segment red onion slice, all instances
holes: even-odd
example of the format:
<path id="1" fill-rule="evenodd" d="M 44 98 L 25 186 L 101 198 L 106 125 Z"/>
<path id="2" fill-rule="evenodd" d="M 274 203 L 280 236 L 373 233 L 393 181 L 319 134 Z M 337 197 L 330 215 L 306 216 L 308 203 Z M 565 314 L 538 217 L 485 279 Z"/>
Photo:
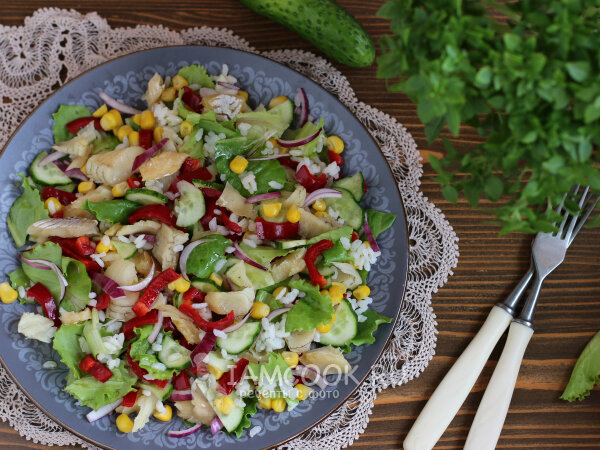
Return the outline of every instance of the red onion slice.
<path id="1" fill-rule="evenodd" d="M 254 158 L 250 158 L 246 159 L 250 162 L 257 161 L 263 161 L 276 159 L 280 158 L 289 157 L 289 155 L 287 154 L 277 154 L 275 155 L 271 155 Z"/>
<path id="2" fill-rule="evenodd" d="M 235 255 L 242 260 L 248 264 L 254 267 L 258 268 L 262 270 L 268 270 L 266 267 L 253 260 L 250 258 L 242 251 L 237 242 L 234 242 L 233 245 L 235 249 Z"/>
<path id="3" fill-rule="evenodd" d="M 300 146 L 308 143 L 312 141 L 318 137 L 321 132 L 321 127 L 316 132 L 309 136 L 300 139 L 292 140 L 285 140 L 277 139 L 277 143 L 281 146 L 287 148 L 292 148 Z"/>
<path id="4" fill-rule="evenodd" d="M 154 276 L 155 270 L 155 265 L 153 261 L 153 265 L 149 274 L 140 282 L 136 284 L 127 286 L 120 286 L 120 288 L 124 291 L 134 292 L 138 292 L 144 289 L 149 285 L 152 280 Z"/>
<path id="5" fill-rule="evenodd" d="M 310 193 L 306 198 L 303 205 L 305 207 L 311 204 L 315 201 L 322 198 L 341 198 L 343 194 L 339 191 L 334 189 L 328 188 L 321 188 L 323 189 L 318 189 Z"/>
<path id="6" fill-rule="evenodd" d="M 39 259 L 27 259 L 21 255 L 20 260 L 34 268 L 46 270 L 53 270 L 57 276 L 59 281 L 60 289 L 60 298 L 57 300 L 60 301 L 64 298 L 66 287 L 68 283 L 63 274 L 61 269 L 57 265 L 50 261 Z"/>
<path id="7" fill-rule="evenodd" d="M 324 389 L 328 386 L 328 384 L 324 377 L 320 375 L 317 371 L 309 367 L 301 365 L 297 365 L 292 371 L 293 375 L 295 375 L 311 381 L 315 383 L 319 388 Z"/>
<path id="8" fill-rule="evenodd" d="M 271 320 L 288 311 L 292 309 L 291 307 L 284 307 L 272 311 L 268 314 L 266 318 L 270 321 Z"/>
<path id="9" fill-rule="evenodd" d="M 230 333 L 237 330 L 243 326 L 247 321 L 251 315 L 251 311 L 246 314 L 246 315 L 241 321 L 222 330 L 222 331 L 226 333 Z"/>
<path id="10" fill-rule="evenodd" d="M 156 242 L 156 236 L 154 235 L 144 235 L 144 237 L 143 239 L 149 243 L 153 243 L 152 244 Z"/>
<path id="11" fill-rule="evenodd" d="M 125 297 L 125 292 L 121 288 L 115 281 L 101 273 L 97 272 L 91 272 L 90 277 L 94 283 L 95 283 L 109 295 L 112 299 L 117 299 Z"/>
<path id="12" fill-rule="evenodd" d="M 155 323 L 151 332 L 147 339 L 150 344 L 153 344 L 156 339 L 161 331 L 164 320 L 164 319 L 162 311 L 159 311 L 157 317 L 158 318 L 157 323 Z"/>
<path id="13" fill-rule="evenodd" d="M 306 94 L 303 88 L 300 88 L 295 98 L 295 104 L 299 109 L 300 119 L 299 123 L 299 127 L 302 127 L 308 120 L 309 112 L 309 108 L 308 99 Z"/>
<path id="14" fill-rule="evenodd" d="M 110 404 L 101 407 L 97 410 L 93 410 L 86 415 L 87 420 L 91 423 L 96 421 L 100 419 L 109 414 L 119 406 L 121 405 L 123 399 L 122 398 Z"/>
<path id="15" fill-rule="evenodd" d="M 197 424 L 192 427 L 185 429 L 176 431 L 172 430 L 169 431 L 168 434 L 169 437 L 179 438 L 188 436 L 195 433 L 196 432 L 202 427 L 202 424 Z"/>
<path id="16" fill-rule="evenodd" d="M 215 417 L 211 422 L 210 426 L 211 428 L 211 432 L 213 435 L 217 433 L 223 428 L 223 424 L 222 423 L 218 417 Z"/>
<path id="17" fill-rule="evenodd" d="M 208 353 L 213 349 L 217 339 L 213 332 L 209 330 L 204 336 L 200 343 L 195 347 L 190 356 L 191 361 L 193 367 L 199 366 L 204 360 Z"/>
<path id="18" fill-rule="evenodd" d="M 378 246 L 375 238 L 371 230 L 367 220 L 367 214 L 365 213 L 364 217 L 363 230 L 365 234 L 372 249 L 376 252 L 380 252 L 380 250 Z"/>
<path id="19" fill-rule="evenodd" d="M 186 273 L 187 261 L 192 250 L 197 246 L 204 243 L 213 240 L 211 239 L 200 239 L 189 244 L 185 247 L 180 256 L 179 265 L 180 271 L 184 279 L 189 280 Z"/>
<path id="20" fill-rule="evenodd" d="M 65 175 L 70 176 L 68 177 L 73 178 L 82 181 L 88 181 L 89 179 L 80 169 L 76 168 L 77 169 L 72 169 L 64 171 Z"/>
<path id="21" fill-rule="evenodd" d="M 49 163 L 53 162 L 66 156 L 67 156 L 67 154 L 63 152 L 57 151 L 50 153 L 45 157 L 37 163 L 37 166 L 43 166 Z"/>
<path id="22" fill-rule="evenodd" d="M 141 111 L 125 104 L 111 97 L 107 94 L 103 92 L 99 92 L 99 97 L 110 107 L 119 111 L 123 113 L 135 115 L 133 114 L 139 114 L 143 111 Z"/>
<path id="23" fill-rule="evenodd" d="M 234 85 L 234 84 L 218 81 L 216 84 L 225 88 L 233 90 L 237 92 L 240 88 L 239 87 Z"/>
<path id="24" fill-rule="evenodd" d="M 281 196 L 281 192 L 277 191 L 275 192 L 265 193 L 250 197 L 244 201 L 246 202 L 244 203 L 255 203 L 261 201 L 280 197 Z"/>
<path id="25" fill-rule="evenodd" d="M 30 259 L 24 258 L 21 254 L 20 259 L 20 260 L 34 268 L 38 269 L 47 270 L 51 270 L 51 267 L 48 265 L 49 261 L 44 260 Z"/>
<path id="26" fill-rule="evenodd" d="M 193 399 L 193 395 L 191 391 L 192 390 L 176 390 L 174 391 L 173 391 L 169 399 L 170 400 L 175 402 L 184 401 L 190 401 Z"/>
<path id="27" fill-rule="evenodd" d="M 136 171 L 141 165 L 149 159 L 156 153 L 168 142 L 169 138 L 163 138 L 162 140 L 141 154 L 136 157 L 133 163 L 132 167 L 132 171 Z"/>

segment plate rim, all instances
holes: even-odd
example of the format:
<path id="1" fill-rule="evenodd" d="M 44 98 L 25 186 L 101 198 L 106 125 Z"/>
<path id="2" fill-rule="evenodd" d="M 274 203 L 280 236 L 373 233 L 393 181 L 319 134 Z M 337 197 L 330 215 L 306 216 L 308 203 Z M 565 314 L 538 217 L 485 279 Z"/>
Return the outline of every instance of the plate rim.
<path id="1" fill-rule="evenodd" d="M 327 413 L 305 428 L 271 446 L 272 449 L 287 443 L 321 423 L 341 407 L 364 383 L 367 378 L 372 372 L 373 366 L 378 362 L 389 345 L 405 303 L 409 268 L 410 241 L 406 210 L 400 190 L 389 162 L 381 148 L 368 129 L 344 103 L 336 96 L 311 78 L 284 64 L 260 53 L 228 47 L 205 45 L 191 45 L 169 45 L 131 52 L 105 61 L 81 72 L 54 91 L 34 108 L 19 124 L 9 137 L 4 145 L 0 150 L 0 158 L 19 131 L 43 105 L 74 81 L 87 74 L 103 66 L 128 57 L 142 53 L 147 53 L 157 50 L 169 48 L 205 48 L 238 52 L 265 59 L 297 74 L 323 90 L 337 101 L 350 115 L 354 117 L 367 134 L 377 150 L 381 155 L 394 182 L 395 187 L 402 208 L 404 229 L 406 240 L 406 253 L 403 259 L 405 263 L 406 270 L 402 279 L 403 284 L 402 295 L 397 312 L 391 325 L 391 330 L 373 363 L 354 388 Z M 51 413 L 35 399 L 30 392 L 26 390 L 9 368 L 0 353 L 0 362 L 11 379 L 33 404 L 41 410 L 45 415 L 65 429 L 87 442 L 106 450 L 119 450 L 114 447 L 103 444 L 67 425 Z"/>

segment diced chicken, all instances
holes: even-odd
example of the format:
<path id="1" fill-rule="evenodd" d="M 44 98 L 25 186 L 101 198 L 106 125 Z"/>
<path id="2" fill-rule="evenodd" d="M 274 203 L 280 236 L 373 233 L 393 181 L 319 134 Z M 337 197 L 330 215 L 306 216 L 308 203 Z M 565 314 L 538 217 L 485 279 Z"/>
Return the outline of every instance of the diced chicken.
<path id="1" fill-rule="evenodd" d="M 153 157 L 144 163 L 139 168 L 143 181 L 147 181 L 154 180 L 173 174 L 179 170 L 188 156 L 186 153 L 170 151 L 165 151 Z"/>
<path id="2" fill-rule="evenodd" d="M 100 233 L 97 226 L 98 222 L 95 220 L 80 218 L 54 218 L 42 220 L 34 223 L 28 227 L 27 233 L 31 236 L 35 238 L 37 242 L 44 242 L 48 237 L 53 236 L 65 238 L 77 238 L 83 236 L 92 236 Z"/>
<path id="3" fill-rule="evenodd" d="M 105 272 L 106 276 L 114 280 L 119 286 L 127 286 L 135 284 L 138 282 L 137 273 L 134 262 L 121 258 L 111 263 Z"/>
<path id="4" fill-rule="evenodd" d="M 245 288 L 239 291 L 223 292 L 209 292 L 206 296 L 206 302 L 211 311 L 217 314 L 225 315 L 232 311 L 238 320 L 250 311 L 255 297 L 255 293 L 253 288 Z"/>
<path id="5" fill-rule="evenodd" d="M 52 148 L 58 151 L 74 156 L 78 156 L 89 155 L 93 147 L 89 140 L 86 136 L 82 135 L 78 135 L 69 140 L 61 142 L 55 144 Z"/>
<path id="6" fill-rule="evenodd" d="M 154 260 L 151 255 L 149 251 L 138 249 L 138 250 L 132 259 L 135 265 L 137 272 L 141 274 L 144 277 L 148 276 L 152 269 L 155 264 Z"/>
<path id="7" fill-rule="evenodd" d="M 140 233 L 143 234 L 157 234 L 161 227 L 161 223 L 150 220 L 141 220 L 131 225 L 126 225 L 121 227 L 115 234 L 117 236 L 123 236 Z"/>
<path id="8" fill-rule="evenodd" d="M 64 213 L 64 217 L 77 217 L 82 218 L 95 219 L 94 215 L 88 211 L 82 209 L 86 201 L 97 202 L 113 199 L 111 188 L 104 185 L 102 185 L 78 198 L 68 205 L 63 208 Z"/>
<path id="9" fill-rule="evenodd" d="M 191 423 L 201 423 L 208 426 L 216 415 L 210 403 L 194 383 L 192 389 L 193 401 L 175 402 L 175 406 L 177 410 L 177 415 L 183 419 Z"/>
<path id="10" fill-rule="evenodd" d="M 310 329 L 312 330 L 296 331 L 291 332 L 289 336 L 285 338 L 286 341 L 290 350 L 301 354 L 309 350 L 316 333 L 316 329 Z"/>
<path id="11" fill-rule="evenodd" d="M 302 248 L 281 258 L 271 265 L 271 273 L 276 284 L 294 275 L 303 271 L 307 267 L 304 258 L 306 253 L 306 249 Z"/>
<path id="12" fill-rule="evenodd" d="M 305 238 L 311 238 L 318 235 L 326 232 L 332 229 L 341 226 L 338 224 L 334 225 L 325 221 L 311 213 L 307 208 L 303 208 L 301 212 L 301 217 L 299 223 L 299 235 Z"/>
<path id="13" fill-rule="evenodd" d="M 256 208 L 253 204 L 246 203 L 246 198 L 241 195 L 234 187 L 227 183 L 221 195 L 217 200 L 216 204 L 229 210 L 239 216 L 255 219 L 257 215 Z"/>
<path id="14" fill-rule="evenodd" d="M 339 374 L 348 373 L 351 369 L 350 365 L 342 353 L 338 348 L 330 346 L 322 347 L 307 351 L 301 355 L 300 360 L 303 364 L 315 370 L 322 375 Z"/>
<path id="15" fill-rule="evenodd" d="M 135 146 L 120 149 L 94 155 L 89 158 L 86 168 L 88 176 L 97 183 L 113 185 L 119 182 L 124 181 L 133 173 L 132 166 L 135 158 L 145 151 L 142 147 Z"/>
<path id="16" fill-rule="evenodd" d="M 149 108 L 158 101 L 164 89 L 164 85 L 163 78 L 156 72 L 153 77 L 149 80 L 147 90 L 143 98 L 145 99 L 147 103 Z"/>
<path id="17" fill-rule="evenodd" d="M 81 311 L 77 312 L 65 312 L 61 313 L 60 318 L 62 325 L 69 325 L 83 322 L 91 318 L 91 312 L 89 308 L 86 308 Z"/>
<path id="18" fill-rule="evenodd" d="M 153 256 L 157 259 L 163 270 L 176 267 L 178 258 L 178 252 L 175 251 L 175 247 L 186 243 L 189 237 L 187 233 L 180 231 L 165 224 L 162 224 L 161 227 L 156 236 L 156 242 L 153 248 Z"/>
<path id="19" fill-rule="evenodd" d="M 126 321 L 134 317 L 136 315 L 132 310 L 133 305 L 137 302 L 140 294 L 135 292 L 125 292 L 125 298 L 113 299 L 111 298 L 109 305 L 107 309 L 107 317 L 121 321 Z"/>

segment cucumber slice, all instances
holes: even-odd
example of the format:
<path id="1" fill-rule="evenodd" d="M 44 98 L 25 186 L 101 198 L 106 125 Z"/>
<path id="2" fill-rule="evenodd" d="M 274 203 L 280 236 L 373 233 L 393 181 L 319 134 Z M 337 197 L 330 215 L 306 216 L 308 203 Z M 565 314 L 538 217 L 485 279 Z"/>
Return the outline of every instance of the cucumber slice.
<path id="1" fill-rule="evenodd" d="M 40 166 L 38 164 L 48 153 L 44 150 L 33 161 L 29 169 L 32 179 L 37 183 L 50 186 L 62 186 L 71 184 L 72 180 L 66 175 L 54 164 L 50 163 Z"/>
<path id="2" fill-rule="evenodd" d="M 173 303 L 176 308 L 179 308 L 183 303 L 183 294 L 179 292 L 177 292 L 173 298 Z"/>
<path id="3" fill-rule="evenodd" d="M 286 240 L 276 241 L 276 244 L 278 248 L 283 249 L 290 249 L 307 245 L 307 241 L 304 239 L 301 239 L 297 240 Z"/>
<path id="4" fill-rule="evenodd" d="M 214 351 L 208 353 L 203 362 L 208 365 L 210 365 L 216 368 L 225 373 L 234 365 L 233 362 L 225 359 L 219 354 Z"/>
<path id="5" fill-rule="evenodd" d="M 125 195 L 125 199 L 144 205 L 155 204 L 165 204 L 168 202 L 168 198 L 162 194 L 153 190 L 145 188 L 134 188 L 127 190 Z"/>
<path id="6" fill-rule="evenodd" d="M 356 336 L 358 329 L 358 323 L 357 316 L 347 299 L 344 299 L 335 309 L 336 320 L 333 322 L 331 330 L 327 333 L 320 334 L 320 343 L 325 345 L 342 346 L 350 343 L 351 340 Z"/>
<path id="7" fill-rule="evenodd" d="M 167 400 L 170 396 L 174 388 L 172 383 L 170 381 L 163 389 L 154 384 L 148 383 L 142 383 L 139 389 L 140 391 L 145 389 L 149 391 L 162 401 Z"/>
<path id="8" fill-rule="evenodd" d="M 239 425 L 241 423 L 244 416 L 244 407 L 237 406 L 236 401 L 239 397 L 234 390 L 229 396 L 233 399 L 235 405 L 232 411 L 228 414 L 224 414 L 215 408 L 215 412 L 221 421 L 225 429 L 229 432 L 233 432 Z M 213 405 L 215 400 L 222 395 L 209 387 L 207 382 L 199 379 L 197 381 L 197 386 L 198 386 L 210 405 Z"/>
<path id="9" fill-rule="evenodd" d="M 175 201 L 175 211 L 177 215 L 177 226 L 184 227 L 188 227 L 198 222 L 204 215 L 206 211 L 204 196 L 201 190 L 189 182 L 182 181 L 178 183 L 179 192 L 180 192 L 182 196 Z"/>
<path id="10" fill-rule="evenodd" d="M 202 279 L 196 278 L 191 281 L 192 286 L 201 291 L 206 293 L 211 292 L 221 292 L 225 290 L 211 280 L 207 279 Z"/>
<path id="11" fill-rule="evenodd" d="M 336 189 L 341 188 L 345 189 L 351 193 L 353 197 L 356 202 L 360 202 L 364 195 L 364 178 L 361 172 L 357 172 L 356 174 L 350 177 L 343 178 L 333 183 L 332 188 Z"/>
<path id="12" fill-rule="evenodd" d="M 169 368 L 181 370 L 185 368 L 191 364 L 190 356 L 191 352 L 180 344 L 167 334 L 164 337 L 162 341 L 162 348 L 158 353 L 158 359 Z"/>
<path id="13" fill-rule="evenodd" d="M 353 195 L 345 189 L 338 187 L 338 190 L 343 193 L 341 198 L 326 198 L 325 201 L 326 205 L 338 212 L 340 217 L 344 220 L 344 223 L 351 226 L 356 230 L 360 229 L 363 223 L 364 217 L 364 212 L 360 205 L 355 201 Z"/>
<path id="14" fill-rule="evenodd" d="M 261 329 L 261 324 L 258 320 L 257 322 L 248 322 L 234 332 L 228 333 L 227 338 L 218 338 L 216 344 L 219 348 L 224 349 L 229 355 L 237 355 L 250 348 L 253 344 Z"/>
<path id="15" fill-rule="evenodd" d="M 136 254 L 138 249 L 136 248 L 135 244 L 128 242 L 130 243 L 123 242 L 118 239 L 112 239 L 111 241 L 117 252 L 119 256 L 126 260 L 132 258 Z"/>
<path id="16" fill-rule="evenodd" d="M 292 101 L 288 99 L 289 100 L 285 101 L 269 110 L 269 113 L 278 114 L 284 122 L 288 124 L 288 128 L 291 124 L 293 119 L 294 105 Z"/>

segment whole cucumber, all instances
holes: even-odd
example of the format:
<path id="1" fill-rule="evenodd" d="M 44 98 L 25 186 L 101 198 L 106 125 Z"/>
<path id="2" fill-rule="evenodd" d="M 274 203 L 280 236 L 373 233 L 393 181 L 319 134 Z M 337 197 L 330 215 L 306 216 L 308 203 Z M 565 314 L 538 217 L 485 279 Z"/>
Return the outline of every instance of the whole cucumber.
<path id="1" fill-rule="evenodd" d="M 375 56 L 375 48 L 372 40 L 359 22 L 333 0 L 240 0 L 244 6 L 279 23 L 296 32 L 331 57 L 348 66 L 359 67 L 369 66 L 373 63 Z"/>

